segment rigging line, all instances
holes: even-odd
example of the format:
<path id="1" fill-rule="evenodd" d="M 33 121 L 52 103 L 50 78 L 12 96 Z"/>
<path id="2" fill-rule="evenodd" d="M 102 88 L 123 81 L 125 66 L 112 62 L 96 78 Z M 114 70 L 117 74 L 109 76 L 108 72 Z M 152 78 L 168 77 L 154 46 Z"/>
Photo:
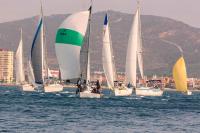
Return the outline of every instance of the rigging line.
<path id="1" fill-rule="evenodd" d="M 181 54 L 182 57 L 183 55 L 183 48 L 182 50 L 181 46 L 174 42 L 169 41 L 164 39 L 160 39 L 161 41 L 172 45 L 176 47 L 176 49 L 177 47 L 179 51 Z"/>

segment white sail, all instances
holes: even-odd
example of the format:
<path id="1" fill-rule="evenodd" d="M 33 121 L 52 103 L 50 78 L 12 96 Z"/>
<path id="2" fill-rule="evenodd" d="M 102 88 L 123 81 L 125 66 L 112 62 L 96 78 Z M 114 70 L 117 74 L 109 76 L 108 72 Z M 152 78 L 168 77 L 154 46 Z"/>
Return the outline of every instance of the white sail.
<path id="1" fill-rule="evenodd" d="M 36 86 L 35 81 L 35 80 L 32 67 L 31 62 L 29 57 L 27 67 L 28 78 L 28 82 L 31 83 L 31 84 Z"/>
<path id="2" fill-rule="evenodd" d="M 35 83 L 39 84 L 43 84 L 44 82 L 44 72 L 43 74 L 44 70 L 44 35 L 43 22 L 42 15 L 39 22 L 39 23 L 37 27 L 37 28 L 33 41 L 31 51 L 31 62 L 34 75 Z"/>
<path id="3" fill-rule="evenodd" d="M 102 54 L 102 58 L 103 68 L 107 82 L 107 84 L 109 88 L 113 88 L 114 86 L 114 82 L 116 79 L 115 69 L 115 65 L 113 59 L 112 45 L 110 32 L 108 18 L 107 14 L 106 14 L 104 22 L 103 35 L 103 43 Z"/>
<path id="4" fill-rule="evenodd" d="M 61 73 L 61 78 L 64 80 L 79 78 L 81 73 L 80 68 L 80 51 L 84 41 L 84 36 L 85 36 L 88 23 L 89 15 L 89 11 L 83 11 L 71 15 L 66 19 L 64 21 L 59 27 L 57 31 L 55 48 L 56 50 L 56 54 L 58 61 Z"/>
<path id="5" fill-rule="evenodd" d="M 137 72 L 136 74 L 137 66 L 137 57 L 138 45 L 140 28 L 139 27 L 140 23 L 139 25 L 139 8 L 138 8 L 135 14 L 135 15 L 132 25 L 129 37 L 127 52 L 126 59 L 125 76 L 125 83 L 127 84 L 131 83 L 134 86 L 136 86 L 136 76 Z"/>
<path id="6" fill-rule="evenodd" d="M 25 81 L 24 67 L 23 60 L 23 46 L 22 33 L 22 29 L 21 32 L 21 37 L 18 48 L 16 52 L 15 59 L 16 57 L 15 66 L 16 78 L 16 82 L 19 83 L 21 83 Z"/>
<path id="7" fill-rule="evenodd" d="M 90 83 L 90 40 L 91 24 L 91 15 L 92 5 L 89 9 L 89 20 L 87 30 L 87 36 L 85 40 L 86 40 L 81 50 L 81 58 L 83 62 L 81 64 L 81 76 L 82 76 L 81 78 L 85 80 L 86 80 L 86 84 L 89 85 Z M 82 64 L 83 63 L 85 64 Z"/>
<path id="8" fill-rule="evenodd" d="M 43 49 L 43 66 L 44 64 L 43 69 L 43 73 L 44 79 L 51 77 L 51 74 L 49 75 L 50 70 L 49 72 L 48 59 L 47 61 L 48 57 L 47 50 L 46 39 L 45 26 L 43 26 L 43 40 L 44 38 L 43 44 L 44 42 Z"/>
<path id="9" fill-rule="evenodd" d="M 138 27 L 139 25 L 138 34 L 138 47 L 137 54 L 138 60 L 138 64 L 141 76 L 142 79 L 144 79 L 144 75 L 143 62 L 143 52 L 142 48 L 143 50 L 142 46 L 142 42 L 141 29 L 141 25 L 140 12 L 140 8 L 138 4 Z"/>
<path id="10" fill-rule="evenodd" d="M 81 73 L 81 77 L 84 81 L 85 79 L 87 83 L 87 85 L 90 80 L 90 57 L 89 48 L 90 36 L 89 38 L 90 34 L 90 27 L 88 26 L 85 38 L 85 40 L 81 49 L 80 54 L 80 64 L 81 70 L 80 68 Z M 89 26 L 89 23 L 88 24 Z"/>

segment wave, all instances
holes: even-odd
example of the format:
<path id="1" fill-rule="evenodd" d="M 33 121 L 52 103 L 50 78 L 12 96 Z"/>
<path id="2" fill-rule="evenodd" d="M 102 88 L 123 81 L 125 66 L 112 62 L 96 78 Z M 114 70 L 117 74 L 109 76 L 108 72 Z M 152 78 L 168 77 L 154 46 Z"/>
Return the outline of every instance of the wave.
<path id="1" fill-rule="evenodd" d="M 76 95 L 70 95 L 67 97 L 71 98 L 76 97 Z"/>
<path id="2" fill-rule="evenodd" d="M 65 91 L 59 93 L 66 94 L 75 94 L 75 92 Z"/>
<path id="3" fill-rule="evenodd" d="M 168 99 L 160 99 L 163 101 L 168 101 Z"/>
<path id="4" fill-rule="evenodd" d="M 61 96 L 61 94 L 57 93 L 56 92 L 56 96 Z"/>
<path id="5" fill-rule="evenodd" d="M 6 90 L 5 93 L 10 93 L 12 91 Z"/>
<path id="6" fill-rule="evenodd" d="M 125 97 L 125 99 L 132 100 L 141 100 L 143 98 L 141 97 Z"/>

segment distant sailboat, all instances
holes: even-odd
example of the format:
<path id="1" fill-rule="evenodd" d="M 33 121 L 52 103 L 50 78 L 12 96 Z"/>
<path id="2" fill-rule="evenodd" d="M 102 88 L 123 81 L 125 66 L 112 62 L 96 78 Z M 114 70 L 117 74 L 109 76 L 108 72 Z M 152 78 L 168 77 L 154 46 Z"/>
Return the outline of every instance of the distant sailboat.
<path id="1" fill-rule="evenodd" d="M 143 62 L 143 58 L 142 43 L 141 28 L 140 9 L 140 5 L 138 0 L 138 4 L 134 19 L 132 26 L 131 31 L 129 38 L 128 49 L 127 48 L 126 64 L 125 81 L 127 85 L 129 84 L 133 85 L 136 89 L 135 88 L 136 95 L 143 96 L 162 96 L 163 92 L 161 86 L 161 81 L 159 80 L 152 80 L 147 82 L 147 84 L 159 84 L 159 86 L 156 86 L 156 88 L 153 86 L 141 87 L 137 87 L 136 81 L 137 73 L 137 63 L 138 61 L 139 71 L 140 69 L 141 78 L 145 79 L 144 78 Z"/>
<path id="2" fill-rule="evenodd" d="M 103 68 L 107 82 L 108 88 L 111 88 L 109 89 L 114 90 L 114 81 L 116 81 L 116 73 L 114 59 L 112 47 L 112 45 L 110 31 L 109 26 L 108 15 L 106 14 L 104 22 L 103 33 L 103 41 L 102 56 L 102 60 Z"/>
<path id="3" fill-rule="evenodd" d="M 19 87 L 24 91 L 34 91 L 34 87 L 30 84 L 27 83 L 25 79 L 24 67 L 23 54 L 23 47 L 22 32 L 22 28 L 21 30 L 21 37 L 18 48 L 16 52 L 15 59 L 16 59 L 15 62 L 15 67 L 16 79 L 16 83 L 21 86 Z"/>
<path id="4" fill-rule="evenodd" d="M 124 84 L 117 81 L 116 76 L 116 70 L 115 66 L 113 53 L 112 46 L 111 38 L 109 24 L 108 16 L 107 13 L 104 20 L 103 35 L 103 41 L 102 58 L 103 68 L 107 82 L 108 88 L 109 88 L 114 91 L 115 96 L 128 96 L 132 94 L 132 88 L 127 88 Z"/>
<path id="5" fill-rule="evenodd" d="M 43 36 L 44 38 L 43 34 L 44 30 L 43 32 L 43 18 L 41 17 L 39 21 L 39 23 L 37 27 L 36 33 L 34 37 L 33 44 L 32 42 L 31 55 L 31 63 L 33 71 L 35 82 L 37 84 L 42 86 L 44 82 L 44 72 L 43 74 L 44 68 L 44 41 Z"/>
<path id="6" fill-rule="evenodd" d="M 140 32 L 140 27 L 139 29 L 140 23 L 139 25 L 140 20 L 140 16 L 139 11 L 140 11 L 139 7 L 138 7 L 136 12 L 134 18 L 131 29 L 129 37 L 127 52 L 126 58 L 125 75 L 125 83 L 128 84 L 130 83 L 131 84 L 135 87 L 136 87 L 136 83 L 137 69 L 137 55 L 138 43 L 140 40 L 140 36 L 139 38 Z"/>
<path id="7" fill-rule="evenodd" d="M 22 29 L 21 32 L 21 36 L 18 48 L 17 49 L 15 57 L 16 57 L 15 67 L 16 69 L 16 83 L 20 84 L 24 82 L 25 82 L 24 66 L 23 61 L 23 46 L 22 33 Z"/>
<path id="8" fill-rule="evenodd" d="M 79 92 L 78 92 L 81 98 L 100 98 L 102 94 L 94 93 L 91 91 L 93 90 L 90 84 L 90 61 L 89 46 L 90 40 L 89 42 L 90 32 L 90 24 L 91 12 L 91 8 L 87 11 L 82 11 L 71 15 L 66 19 L 64 21 L 60 26 L 57 31 L 55 49 L 56 47 L 56 54 L 58 61 L 61 73 L 61 76 L 62 80 L 66 80 L 77 83 L 80 83 L 78 89 L 79 87 Z M 88 26 L 88 33 L 86 38 L 86 32 Z M 84 39 L 86 40 L 84 45 Z M 83 62 L 82 64 L 81 66 L 81 62 Z"/>
<path id="9" fill-rule="evenodd" d="M 173 77 L 175 82 L 175 86 L 177 90 L 178 91 L 179 91 L 185 94 L 190 95 L 192 94 L 192 92 L 188 90 L 187 83 L 187 73 L 186 68 L 185 61 L 183 57 L 183 56 L 179 58 L 175 64 L 173 68 Z"/>
<path id="10" fill-rule="evenodd" d="M 140 51 L 142 49 L 141 42 L 141 25 L 140 14 L 140 10 L 139 3 L 135 14 L 134 19 L 132 23 L 132 25 L 129 37 L 128 45 L 126 58 L 125 75 L 125 84 L 133 87 L 136 88 L 137 69 L 137 59 L 139 59 L 139 61 L 140 65 L 139 65 L 141 73 L 143 73 L 142 66 L 143 68 L 142 57 L 142 53 L 141 53 L 138 55 L 137 53 L 139 49 L 139 53 L 143 51 Z"/>
<path id="11" fill-rule="evenodd" d="M 59 85 L 61 84 L 50 83 L 46 82 L 48 78 L 47 74 L 48 68 L 46 62 L 45 53 L 44 30 L 43 21 L 43 16 L 42 5 L 41 8 L 41 13 L 38 26 L 33 40 L 31 51 L 31 67 L 33 71 L 34 81 L 37 86 L 36 88 L 37 90 L 41 90 L 45 92 L 58 92 L 63 90 L 63 86 Z"/>

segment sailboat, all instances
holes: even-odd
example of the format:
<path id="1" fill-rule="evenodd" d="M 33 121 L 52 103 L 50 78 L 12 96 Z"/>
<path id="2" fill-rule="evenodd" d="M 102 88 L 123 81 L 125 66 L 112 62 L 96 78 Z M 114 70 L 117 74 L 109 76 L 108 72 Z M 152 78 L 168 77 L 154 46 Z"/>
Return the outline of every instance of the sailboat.
<path id="1" fill-rule="evenodd" d="M 182 55 L 177 61 L 174 66 L 173 69 L 173 76 L 175 83 L 176 90 L 183 93 L 187 95 L 192 95 L 192 92 L 188 90 L 187 83 L 187 73 L 186 68 L 185 61 Z"/>
<path id="2" fill-rule="evenodd" d="M 39 21 L 35 35 L 33 41 L 31 49 L 31 57 L 30 57 L 32 72 L 33 70 L 34 83 L 36 84 L 36 88 L 35 89 L 39 91 L 50 92 L 59 92 L 63 90 L 63 86 L 59 84 L 55 83 L 52 81 L 48 80 L 48 69 L 45 54 L 46 56 L 45 50 L 46 52 L 45 48 L 44 33 L 45 33 L 44 30 L 43 21 L 44 23 L 42 7 L 41 5 L 41 13 Z"/>
<path id="3" fill-rule="evenodd" d="M 118 81 L 117 80 L 116 74 L 116 70 L 115 66 L 113 53 L 112 46 L 110 31 L 108 17 L 107 13 L 104 20 L 103 35 L 103 43 L 102 54 L 102 58 L 103 68 L 107 82 L 108 88 L 114 91 L 115 96 L 128 96 L 132 94 L 132 88 L 128 88 L 122 83 Z"/>
<path id="4" fill-rule="evenodd" d="M 116 81 L 116 75 L 114 59 L 112 48 L 112 45 L 110 32 L 108 19 L 108 15 L 106 14 L 104 21 L 103 34 L 103 41 L 102 56 L 102 60 L 103 68 L 107 82 L 107 86 L 112 90 L 114 90 L 114 81 Z"/>
<path id="5" fill-rule="evenodd" d="M 55 43 L 56 54 L 58 61 L 60 69 L 61 75 L 62 80 L 66 80 L 75 83 L 77 83 L 78 87 L 78 91 L 77 92 L 81 98 L 100 98 L 102 95 L 99 93 L 93 93 L 93 87 L 91 86 L 90 79 L 90 56 L 89 52 L 90 40 L 89 41 L 90 35 L 91 6 L 90 9 L 86 11 L 82 11 L 77 13 L 75 13 L 66 18 L 63 22 L 59 27 L 57 31 L 56 38 L 56 45 Z M 86 35 L 86 31 L 88 31 L 87 36 Z M 85 44 L 84 42 L 85 39 Z"/>
<path id="6" fill-rule="evenodd" d="M 137 63 L 138 61 L 139 71 L 140 69 L 141 78 L 144 79 L 143 62 L 142 40 L 141 33 L 141 28 L 140 9 L 140 4 L 138 0 L 138 2 L 137 9 L 135 14 L 134 19 L 131 30 L 129 38 L 127 53 L 126 60 L 125 81 L 128 86 L 130 84 L 135 87 L 135 91 L 136 95 L 143 96 L 162 96 L 163 93 L 162 88 L 162 84 L 160 80 L 153 80 L 147 81 L 147 86 L 145 86 L 137 87 L 136 81 L 137 75 Z M 152 84 L 156 84 L 156 88 L 155 86 L 148 86 Z"/>
<path id="7" fill-rule="evenodd" d="M 21 30 L 21 36 L 18 48 L 17 49 L 15 57 L 16 61 L 15 59 L 15 64 L 16 80 L 16 84 L 19 85 L 23 92 L 24 91 L 34 91 L 34 89 L 33 85 L 30 84 L 26 82 L 25 77 L 24 67 L 23 56 L 23 45 L 22 32 L 22 28 Z"/>

